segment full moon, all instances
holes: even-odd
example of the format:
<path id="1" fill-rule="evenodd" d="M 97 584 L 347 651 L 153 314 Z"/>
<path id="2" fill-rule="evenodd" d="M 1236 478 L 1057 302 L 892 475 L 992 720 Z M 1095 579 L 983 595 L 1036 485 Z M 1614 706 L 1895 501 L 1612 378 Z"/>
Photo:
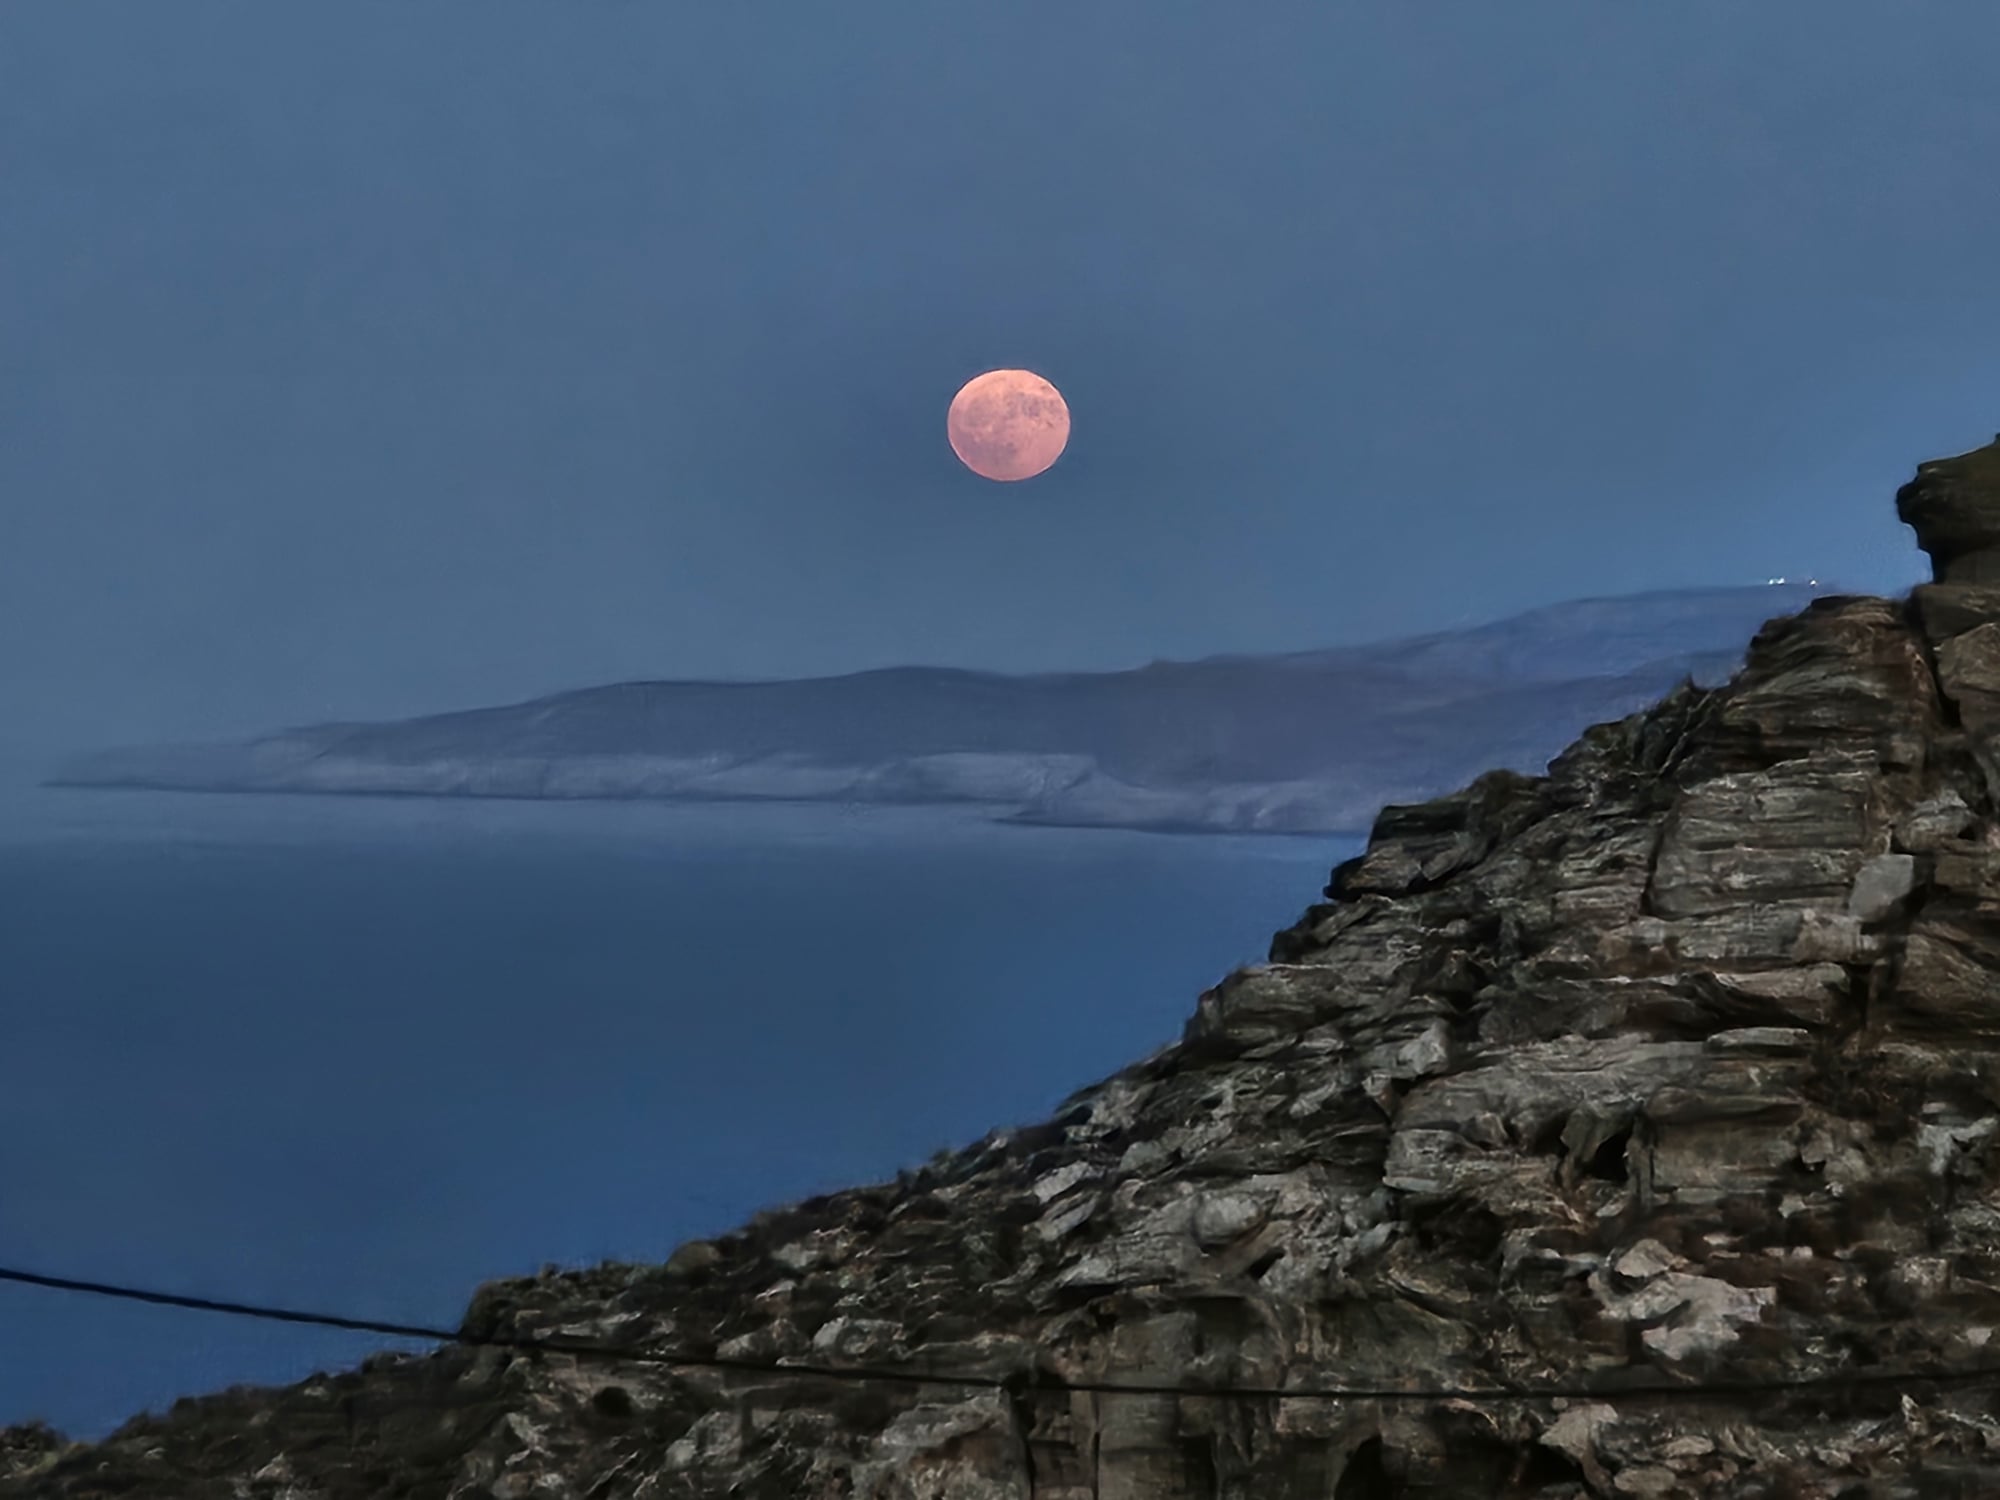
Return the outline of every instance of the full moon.
<path id="1" fill-rule="evenodd" d="M 947 434 L 954 452 L 969 469 L 993 481 L 1016 481 L 1031 478 L 1049 468 L 1064 451 L 1070 431 L 1069 409 L 1054 385 L 1031 371 L 999 368 L 980 375 L 965 384 L 951 402 L 947 418 Z"/>

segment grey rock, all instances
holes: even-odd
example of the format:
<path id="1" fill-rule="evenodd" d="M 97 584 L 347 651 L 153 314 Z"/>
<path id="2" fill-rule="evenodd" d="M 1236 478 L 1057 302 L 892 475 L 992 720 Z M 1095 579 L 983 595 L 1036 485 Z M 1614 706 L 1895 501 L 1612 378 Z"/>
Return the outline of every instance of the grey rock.
<path id="1" fill-rule="evenodd" d="M 2000 585 L 1933 584 L 1920 585 L 1912 591 L 1912 602 L 1926 638 L 1935 646 L 1981 625 L 2000 620 Z"/>
<path id="2" fill-rule="evenodd" d="M 1947 788 L 1936 796 L 1924 799 L 1895 822 L 1893 836 L 1894 844 L 1899 850 L 1922 853 L 1939 849 L 1958 839 L 1978 821 L 1977 816 L 1955 790 Z"/>
<path id="3" fill-rule="evenodd" d="M 2000 435 L 1991 444 L 1956 456 L 1920 464 L 1916 477 L 1897 492 L 1897 515 L 1915 530 L 1920 548 L 1930 556 L 1937 583 L 1987 587 L 2000 585 Z"/>
<path id="4" fill-rule="evenodd" d="M 1914 890 L 1916 882 L 1916 859 L 1905 853 L 1875 855 L 1862 864 L 1854 879 L 1847 903 L 1847 913 L 1864 923 L 1878 922 L 1893 913 Z"/>
<path id="5" fill-rule="evenodd" d="M 712 1243 L 697 1240 L 688 1242 L 676 1249 L 665 1262 L 664 1270 L 675 1275 L 692 1275 L 708 1270 L 720 1262 L 721 1254 Z"/>

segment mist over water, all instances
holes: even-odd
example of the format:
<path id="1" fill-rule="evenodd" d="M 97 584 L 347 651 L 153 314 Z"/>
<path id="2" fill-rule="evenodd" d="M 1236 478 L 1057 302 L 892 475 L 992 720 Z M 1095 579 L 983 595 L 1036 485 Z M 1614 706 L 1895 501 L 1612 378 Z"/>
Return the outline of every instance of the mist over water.
<path id="1" fill-rule="evenodd" d="M 1333 840 L 1202 837 L 1003 827 L 948 810 L 776 805 L 554 804 L 40 790 L 19 761 L 0 774 L 0 1263 L 62 1275 L 451 1327 L 481 1279 L 603 1259 L 659 1260 L 683 1239 L 723 1231 L 760 1207 L 882 1177 L 997 1127 L 1035 1120 L 1069 1092 L 1175 1039 L 1200 990 L 1263 949 L 1311 900 L 1347 846 Z M 281 1382 L 354 1363 L 385 1341 L 0 1285 L 0 1425 L 39 1414 L 75 1435 L 99 1435 L 140 1410 L 237 1382 Z"/>

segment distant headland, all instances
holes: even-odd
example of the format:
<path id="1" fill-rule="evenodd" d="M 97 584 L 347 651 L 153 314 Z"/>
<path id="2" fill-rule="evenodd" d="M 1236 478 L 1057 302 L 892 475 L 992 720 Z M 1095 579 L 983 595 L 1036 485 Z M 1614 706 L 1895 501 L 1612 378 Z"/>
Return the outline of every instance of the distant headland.
<path id="1" fill-rule="evenodd" d="M 1496 765 L 1536 773 L 1584 727 L 1639 711 L 1686 677 L 1708 686 L 1730 676 L 1759 625 L 1830 591 L 1811 582 L 1668 591 L 1561 603 L 1476 627 L 1324 650 L 1156 663 L 1125 671 L 1014 676 L 928 667 L 892 668 L 830 678 L 764 682 L 657 681 L 591 687 L 516 704 L 375 723 L 335 723 L 290 729 L 243 742 L 127 748 L 93 753 L 61 767 L 51 784 L 193 790 L 534 798 L 756 799 L 978 806 L 1005 820 L 1043 824 L 1240 833 L 1328 834 L 1366 829 L 1384 804 L 1421 801 Z"/>

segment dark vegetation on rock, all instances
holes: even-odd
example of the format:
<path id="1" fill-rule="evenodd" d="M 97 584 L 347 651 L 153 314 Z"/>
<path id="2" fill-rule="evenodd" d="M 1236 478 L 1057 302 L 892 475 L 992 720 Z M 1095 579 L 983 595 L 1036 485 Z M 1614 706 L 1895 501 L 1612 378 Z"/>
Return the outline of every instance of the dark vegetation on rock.
<path id="1" fill-rule="evenodd" d="M 541 1496 L 916 1500 L 1339 1500 L 1489 1496 L 1851 1500 L 2000 1494 L 2000 1385 L 1911 1380 L 1783 1387 L 1842 1374 L 2000 1365 L 2000 619 L 1983 578 L 1949 578 L 1904 600 L 1830 597 L 1766 626 L 1727 686 L 1681 686 L 1645 712 L 1591 729 L 1538 776 L 1496 771 L 1433 803 L 1392 808 L 1268 957 L 1205 993 L 1178 1044 L 1075 1096 L 1049 1122 L 996 1135 L 896 1180 L 777 1210 L 655 1266 L 612 1266 L 487 1285 L 466 1313 L 468 1332 L 578 1336 L 626 1347 L 1019 1377 L 1008 1390 L 833 1385 L 796 1374 L 665 1370 L 487 1349 L 377 1358 L 356 1372 L 184 1402 L 88 1447 L 17 1429 L 0 1448 L 1 1495 L 486 1500 Z M 1992 450 L 1924 470 L 1901 504 L 1945 572 L 2000 532 Z M 1047 1377 L 1219 1387 L 1590 1385 L 1588 1399 L 1254 1399 L 1052 1391 Z M 1723 1381 L 1775 1387 L 1725 1395 L 1638 1389 Z"/>

